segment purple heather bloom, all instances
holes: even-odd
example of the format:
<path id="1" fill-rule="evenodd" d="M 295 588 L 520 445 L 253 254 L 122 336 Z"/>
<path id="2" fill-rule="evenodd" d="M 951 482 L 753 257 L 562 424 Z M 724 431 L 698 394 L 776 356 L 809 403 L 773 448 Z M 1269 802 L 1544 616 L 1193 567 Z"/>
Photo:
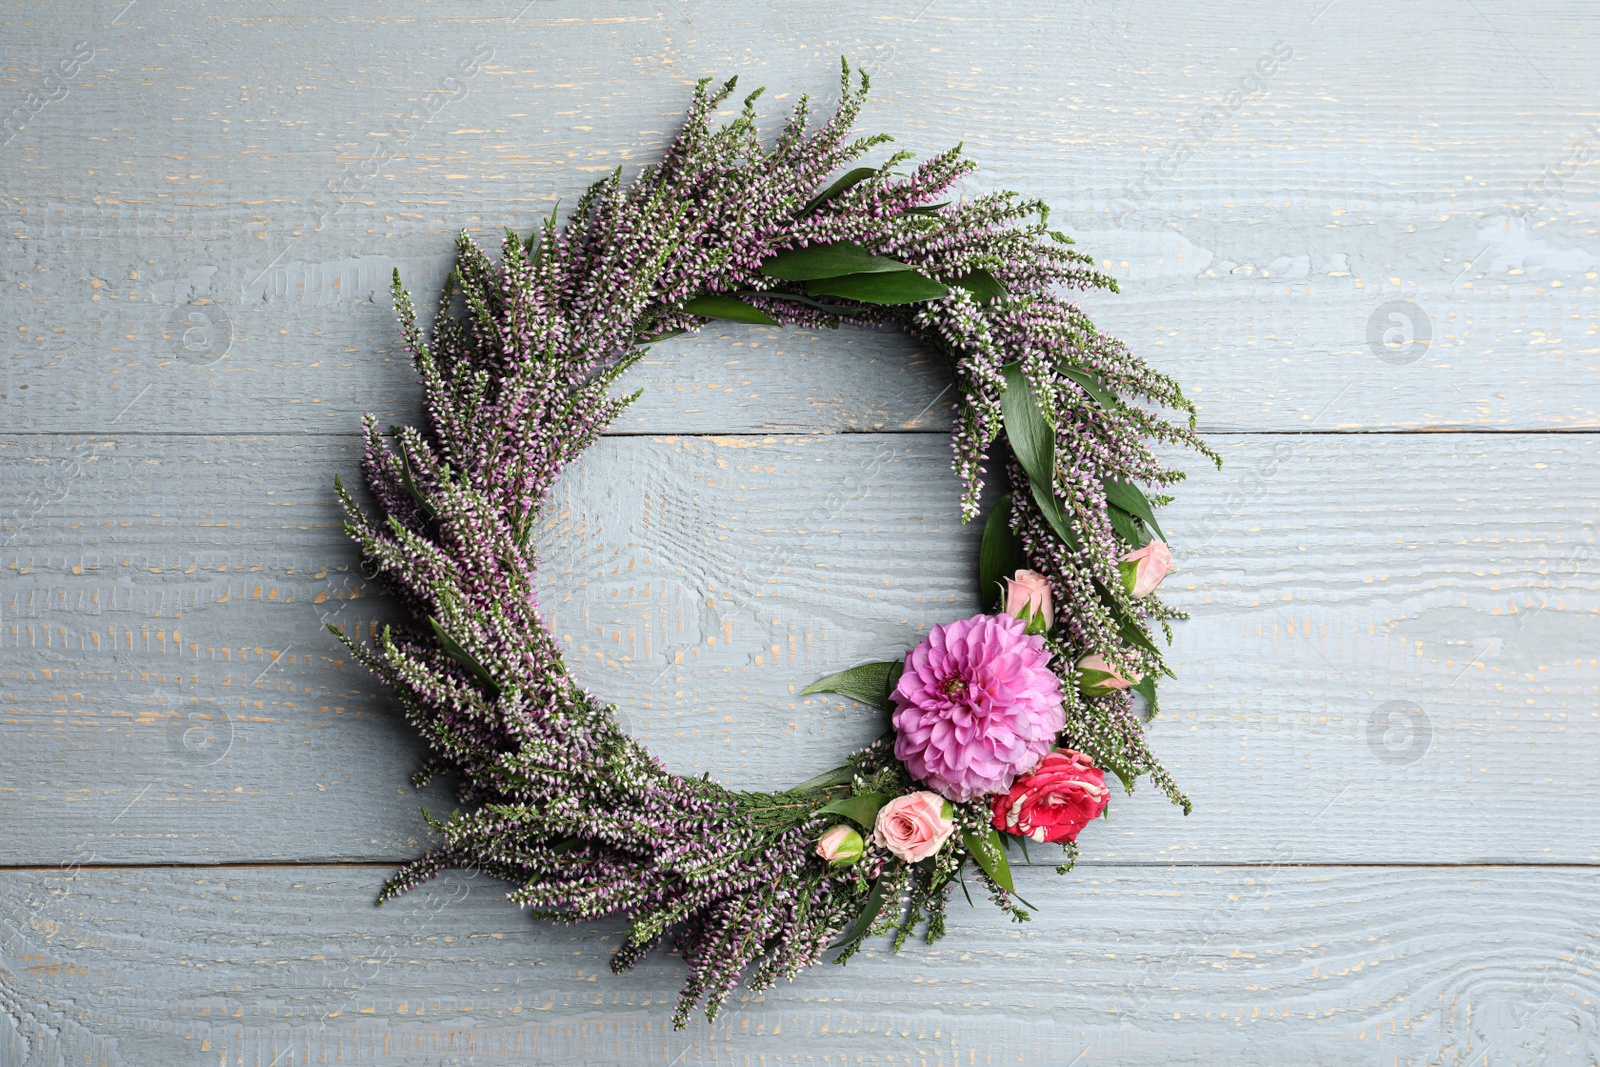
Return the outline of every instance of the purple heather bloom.
<path id="1" fill-rule="evenodd" d="M 1023 621 L 1009 615 L 980 615 L 946 625 L 934 625 L 926 639 L 911 652 L 894 694 L 895 753 L 914 778 L 956 802 L 1008 790 L 1016 776 L 1031 770 L 1052 747 L 1065 722 L 1059 678 L 1048 667 L 1050 655 L 1041 636 L 1027 635 Z"/>

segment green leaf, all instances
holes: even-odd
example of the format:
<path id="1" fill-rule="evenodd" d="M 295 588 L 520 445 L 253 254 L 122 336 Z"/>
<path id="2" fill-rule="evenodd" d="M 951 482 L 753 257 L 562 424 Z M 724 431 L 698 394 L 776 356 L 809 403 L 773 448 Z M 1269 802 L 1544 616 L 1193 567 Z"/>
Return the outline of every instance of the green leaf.
<path id="1" fill-rule="evenodd" d="M 731 296 L 704 294 L 695 297 L 683 304 L 683 310 L 689 313 L 710 318 L 746 323 L 766 325 L 778 325 L 777 321 L 764 311 Z"/>
<path id="2" fill-rule="evenodd" d="M 817 791 L 850 783 L 853 779 L 855 774 L 855 766 L 848 764 L 822 773 L 806 780 L 787 791 L 795 793 Z"/>
<path id="3" fill-rule="evenodd" d="M 444 652 L 477 677 L 493 695 L 499 696 L 501 689 L 487 669 L 474 657 L 469 653 L 449 634 L 443 628 L 436 619 L 430 616 L 428 620 Z"/>
<path id="4" fill-rule="evenodd" d="M 860 167 L 851 170 L 835 181 L 811 201 L 802 212 L 802 216 L 810 214 L 819 207 L 848 191 L 877 173 L 876 168 Z"/>
<path id="5" fill-rule="evenodd" d="M 758 293 L 745 293 L 740 295 L 759 295 L 768 299 L 796 303 L 822 310 L 829 313 L 842 316 L 850 316 L 861 314 L 864 309 L 853 308 L 836 304 L 826 304 L 803 295 L 773 291 Z"/>
<path id="6" fill-rule="evenodd" d="M 398 449 L 401 466 L 402 483 L 418 508 L 429 521 L 436 521 L 438 516 L 434 507 L 422 492 L 416 481 L 411 467 L 409 453 L 402 442 Z"/>
<path id="7" fill-rule="evenodd" d="M 859 244 L 849 241 L 840 241 L 788 250 L 778 253 L 761 264 L 761 270 L 769 276 L 789 281 L 809 281 L 853 274 L 909 272 L 913 270 L 912 266 L 890 258 L 876 256 Z"/>
<path id="8" fill-rule="evenodd" d="M 986 520 L 980 552 L 979 568 L 980 604 L 986 613 L 996 613 L 1004 601 L 1003 580 L 1012 577 L 1018 569 L 1024 568 L 1027 562 L 1020 543 L 1009 524 L 1009 516 L 1012 505 L 1012 494 L 1006 494 L 992 508 Z"/>
<path id="9" fill-rule="evenodd" d="M 985 268 L 977 268 L 967 274 L 955 280 L 954 284 L 969 290 L 977 297 L 980 303 L 987 304 L 997 298 L 1008 295 L 1004 285 Z"/>
<path id="10" fill-rule="evenodd" d="M 855 273 L 807 282 L 807 291 L 813 295 L 827 295 L 857 300 L 866 303 L 884 305 L 899 305 L 916 303 L 943 297 L 949 292 L 948 287 L 911 269 L 907 268 L 894 273 L 873 272 Z"/>
<path id="11" fill-rule="evenodd" d="M 852 944 L 864 937 L 884 905 L 888 879 L 881 878 L 874 884 L 862 911 L 849 930 L 833 947 L 840 947 Z"/>
<path id="12" fill-rule="evenodd" d="M 1000 397 L 1005 431 L 1012 448 L 1030 480 L 1053 491 L 1055 464 L 1055 428 L 1045 417 L 1018 362 L 1003 365 L 1002 372 L 1006 386 Z"/>
<path id="13" fill-rule="evenodd" d="M 1033 497 L 1045 519 L 1068 546 L 1077 547 L 1078 539 L 1055 492 L 1054 482 L 1055 460 L 1055 429 L 1045 417 L 1019 364 L 1014 361 L 1001 368 L 1007 386 L 1001 395 L 1002 416 L 1008 440 L 1028 476 Z"/>
<path id="14" fill-rule="evenodd" d="M 1130 513 L 1112 504 L 1108 509 L 1108 516 L 1116 534 L 1132 549 L 1142 548 L 1151 541 L 1151 537 Z"/>
<path id="15" fill-rule="evenodd" d="M 1148 636 L 1143 626 L 1126 611 L 1111 592 L 1106 589 L 1097 579 L 1094 584 L 1102 602 L 1112 616 L 1121 637 L 1130 644 L 1159 656 L 1159 651 Z"/>
<path id="16" fill-rule="evenodd" d="M 904 667 L 901 661 L 867 663 L 826 677 L 805 688 L 800 695 L 831 692 L 886 710 L 891 708 L 889 697 Z"/>
<path id="17" fill-rule="evenodd" d="M 863 829 L 870 832 L 874 828 L 877 812 L 889 798 L 885 793 L 871 793 L 849 797 L 834 801 L 818 809 L 818 813 L 837 813 L 854 822 Z"/>
<path id="18" fill-rule="evenodd" d="M 1130 688 L 1145 697 L 1148 707 L 1147 717 L 1153 719 L 1157 714 L 1158 710 L 1156 678 L 1153 673 L 1144 676 L 1141 680 Z"/>
<path id="19" fill-rule="evenodd" d="M 1075 531 L 1070 527 L 1063 507 L 1058 498 L 1043 488 L 1037 483 L 1029 480 L 1035 502 L 1049 524 L 1068 547 L 1076 548 L 1079 542 Z"/>
<path id="20" fill-rule="evenodd" d="M 903 214 L 916 215 L 931 215 L 948 206 L 950 202 L 947 201 L 939 203 L 917 207 L 907 209 Z"/>
<path id="21" fill-rule="evenodd" d="M 992 827 L 986 827 L 982 836 L 963 830 L 963 842 L 967 850 L 993 882 L 1008 892 L 1014 893 L 1014 883 L 998 832 Z"/>
<path id="22" fill-rule="evenodd" d="M 1123 591 L 1131 598 L 1137 585 L 1137 560 L 1121 560 L 1117 565 L 1121 578 Z"/>
<path id="23" fill-rule="evenodd" d="M 1120 402 L 1116 395 L 1091 374 L 1072 368 L 1061 368 L 1061 373 L 1086 390 L 1101 405 L 1108 408 L 1120 407 Z"/>
<path id="24" fill-rule="evenodd" d="M 685 334 L 689 331 L 682 329 L 675 329 L 641 339 L 636 338 L 634 342 L 635 347 L 640 347 L 649 345 L 674 337 Z"/>
<path id="25" fill-rule="evenodd" d="M 1100 766 L 1108 768 L 1113 772 L 1120 781 L 1127 793 L 1132 794 L 1135 790 L 1137 772 L 1124 766 L 1118 761 L 1101 758 L 1096 760 Z"/>
<path id="26" fill-rule="evenodd" d="M 1102 481 L 1108 501 L 1112 504 L 1143 520 L 1165 541 L 1165 537 L 1156 521 L 1152 507 L 1144 493 L 1138 486 L 1114 477 L 1103 477 Z"/>

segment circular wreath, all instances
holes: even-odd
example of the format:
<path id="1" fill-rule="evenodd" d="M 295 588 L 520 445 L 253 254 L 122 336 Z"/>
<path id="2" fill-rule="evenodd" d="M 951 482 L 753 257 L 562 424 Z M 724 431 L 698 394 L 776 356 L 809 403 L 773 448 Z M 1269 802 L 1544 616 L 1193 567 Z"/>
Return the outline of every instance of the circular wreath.
<path id="1" fill-rule="evenodd" d="M 1107 806 L 1106 770 L 1128 787 L 1146 773 L 1187 814 L 1190 804 L 1147 747 L 1133 690 L 1153 715 L 1162 655 L 1146 628 L 1182 616 L 1152 595 L 1171 562 L 1153 509 L 1169 498 L 1143 492 L 1181 479 L 1149 451 L 1151 441 L 1186 445 L 1214 459 L 1177 384 L 1098 331 L 1061 292 L 1116 285 L 1048 224 L 1045 204 L 1007 191 L 937 203 L 974 165 L 955 148 L 899 173 L 909 154 L 826 178 L 889 138 L 850 136 L 869 86 L 845 64 L 838 112 L 813 131 L 803 98 L 770 149 L 757 137 L 753 93 L 736 119 L 714 130 L 709 118 L 735 86 L 698 86 L 683 129 L 662 160 L 625 184 L 619 171 L 589 189 L 564 227 L 554 214 L 525 240 L 508 230 L 498 263 L 462 234 L 457 264 L 427 338 L 396 272 L 393 292 L 404 337 L 425 390 L 427 426 L 384 433 L 366 417 L 363 469 L 380 514 L 369 516 L 335 479 L 353 539 L 415 621 L 383 630 L 371 644 L 339 634 L 366 666 L 387 680 L 432 751 L 415 784 L 447 769 L 459 774 L 462 813 L 428 823 L 443 840 L 384 885 L 379 903 L 451 868 L 473 868 L 515 884 L 508 899 L 545 917 L 573 922 L 622 913 L 631 926 L 611 965 L 620 972 L 670 937 L 691 970 L 673 1021 L 679 1028 L 702 999 L 711 1018 L 743 975 L 756 991 L 819 961 L 834 946 L 842 964 L 874 933 L 942 935 L 952 887 L 977 888 L 1018 921 L 1028 918 L 1005 858 L 1011 844 L 1059 842 L 1071 867 L 1077 833 Z M 610 388 L 651 342 L 698 329 L 713 318 L 770 325 L 899 327 L 948 357 L 959 396 L 952 442 L 964 521 L 977 517 L 987 454 L 1013 487 L 987 515 L 978 570 L 984 614 L 933 628 L 904 661 L 863 665 L 810 686 L 892 710 L 893 729 L 835 770 L 778 793 L 745 792 L 670 773 L 573 679 L 535 604 L 533 527 L 556 477 L 637 395 L 613 397 Z"/>

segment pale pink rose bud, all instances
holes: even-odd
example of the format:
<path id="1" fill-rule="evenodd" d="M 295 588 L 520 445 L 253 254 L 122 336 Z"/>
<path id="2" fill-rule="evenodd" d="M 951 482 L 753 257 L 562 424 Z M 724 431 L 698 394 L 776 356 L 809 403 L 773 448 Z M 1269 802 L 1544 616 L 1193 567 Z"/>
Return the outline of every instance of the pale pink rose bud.
<path id="1" fill-rule="evenodd" d="M 864 851 L 864 840 L 856 830 L 844 824 L 839 824 L 826 831 L 819 840 L 815 850 L 817 855 L 835 866 L 846 866 L 853 863 L 860 858 Z"/>
<path id="2" fill-rule="evenodd" d="M 1130 670 L 1131 680 L 1118 674 L 1101 653 L 1095 653 L 1083 657 L 1077 662 L 1079 692 L 1086 697 L 1100 697 L 1116 691 L 1125 689 L 1141 681 L 1142 675 Z"/>
<path id="3" fill-rule="evenodd" d="M 1173 558 L 1166 543 L 1160 540 L 1152 540 L 1149 544 L 1122 557 L 1119 565 L 1125 588 L 1131 597 L 1136 599 L 1145 597 L 1155 590 L 1173 568 Z"/>
<path id="4" fill-rule="evenodd" d="M 892 799 L 880 808 L 875 819 L 874 841 L 906 863 L 916 863 L 937 853 L 954 831 L 953 808 L 949 801 L 936 793 L 920 791 Z"/>
<path id="5" fill-rule="evenodd" d="M 1021 619 L 1024 623 L 1028 634 L 1046 634 L 1054 625 L 1054 619 L 1051 586 L 1044 576 L 1032 570 L 1018 569 L 1013 578 L 1005 579 L 1006 585 L 1005 613 Z"/>

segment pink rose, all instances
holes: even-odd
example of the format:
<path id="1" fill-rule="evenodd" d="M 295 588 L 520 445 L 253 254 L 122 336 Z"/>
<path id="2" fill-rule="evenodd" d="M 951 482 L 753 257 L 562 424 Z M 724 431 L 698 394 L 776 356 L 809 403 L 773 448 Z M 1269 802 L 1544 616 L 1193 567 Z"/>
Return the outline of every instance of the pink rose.
<path id="1" fill-rule="evenodd" d="M 1157 588 L 1173 567 L 1173 558 L 1166 543 L 1160 540 L 1152 540 L 1149 544 L 1122 557 L 1119 566 L 1126 589 L 1131 597 L 1138 599 L 1147 596 Z"/>
<path id="2" fill-rule="evenodd" d="M 1087 697 L 1100 697 L 1112 692 L 1128 688 L 1142 680 L 1142 674 L 1130 670 L 1131 679 L 1120 676 L 1101 654 L 1095 653 L 1081 658 L 1076 665 L 1079 673 L 1078 686 L 1080 693 Z"/>
<path id="3" fill-rule="evenodd" d="M 877 813 L 873 837 L 875 842 L 906 863 L 915 863 L 934 855 L 951 835 L 954 829 L 953 813 L 950 802 L 943 797 L 929 791 L 920 791 L 891 799 Z"/>
<path id="4" fill-rule="evenodd" d="M 1096 767 L 1086 754 L 1069 750 L 1056 750 L 1045 756 L 1035 771 L 1016 780 L 1008 792 L 993 799 L 993 826 L 1000 831 L 1028 838 L 1036 842 L 1070 842 L 1091 821 L 1101 815 L 1108 803 L 1110 792 L 1104 782 L 1104 772 Z"/>
<path id="5" fill-rule="evenodd" d="M 1017 617 L 1025 623 L 1027 634 L 1040 634 L 1048 632 L 1054 625 L 1051 585 L 1044 576 L 1032 570 L 1018 569 L 1013 578 L 1005 579 L 1006 587 L 1005 613 Z"/>
<path id="6" fill-rule="evenodd" d="M 853 828 L 840 823 L 826 831 L 818 841 L 815 852 L 818 856 L 835 866 L 847 866 L 860 858 L 864 851 L 864 842 L 860 834 Z"/>

